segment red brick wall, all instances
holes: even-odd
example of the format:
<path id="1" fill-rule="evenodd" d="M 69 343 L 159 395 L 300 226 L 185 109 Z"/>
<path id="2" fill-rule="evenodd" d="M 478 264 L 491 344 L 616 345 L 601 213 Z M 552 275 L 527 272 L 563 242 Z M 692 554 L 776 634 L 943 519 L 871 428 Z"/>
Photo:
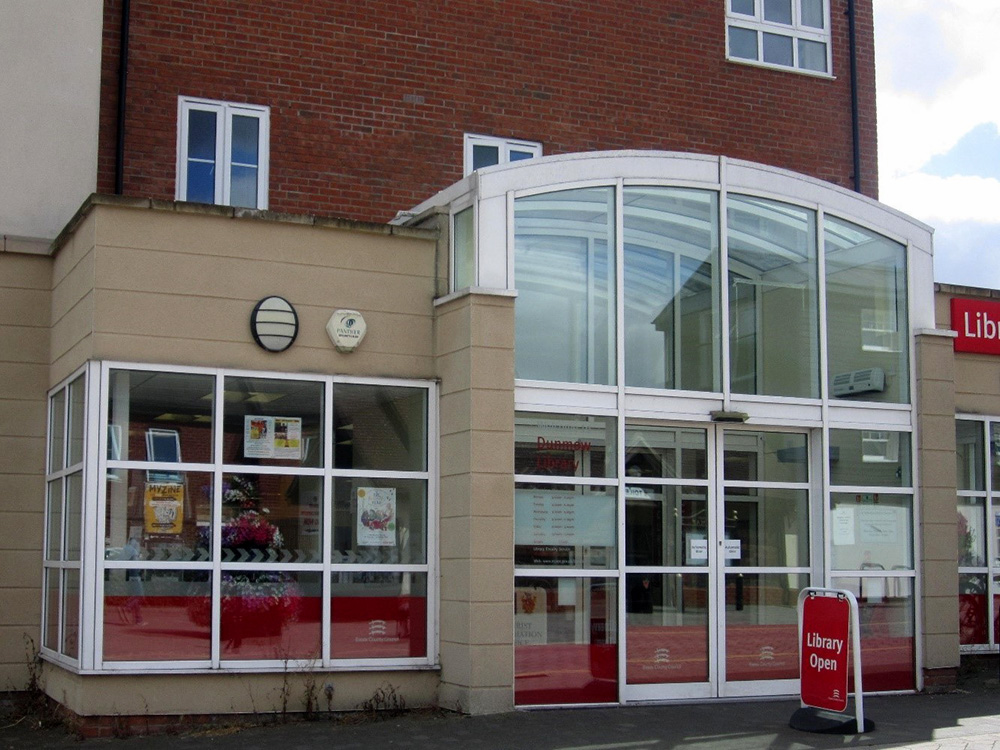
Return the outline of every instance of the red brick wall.
<path id="1" fill-rule="evenodd" d="M 179 94 L 271 106 L 270 209 L 278 211 L 330 214 L 375 221 L 387 220 L 462 177 L 462 133 L 471 132 L 541 141 L 546 154 L 622 148 L 661 149 L 726 155 L 784 167 L 850 187 L 853 180 L 846 0 L 832 0 L 835 80 L 735 64 L 724 60 L 724 0 L 597 2 L 590 0 L 534 0 L 419 2 L 415 0 L 357 2 L 273 0 L 252 3 L 233 0 L 132 0 L 124 194 L 172 200 L 175 188 L 177 98 Z M 120 0 L 106 0 L 99 190 L 113 192 Z M 863 192 L 876 195 L 874 75 L 871 0 L 858 0 Z"/>

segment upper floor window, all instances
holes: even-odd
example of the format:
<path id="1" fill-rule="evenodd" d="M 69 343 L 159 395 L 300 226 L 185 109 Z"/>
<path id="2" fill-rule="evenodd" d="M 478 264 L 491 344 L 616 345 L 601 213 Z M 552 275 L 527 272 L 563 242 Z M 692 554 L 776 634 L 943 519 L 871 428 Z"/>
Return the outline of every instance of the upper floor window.
<path id="1" fill-rule="evenodd" d="M 513 139 L 507 139 L 483 135 L 465 134 L 464 141 L 464 168 L 463 173 L 467 175 L 478 169 L 499 164 L 503 164 L 542 156 L 542 147 L 540 143 Z"/>
<path id="2" fill-rule="evenodd" d="M 180 200 L 263 209 L 267 209 L 268 176 L 269 108 L 257 106 L 181 97 L 179 101 L 177 174 L 176 198 Z"/>
<path id="3" fill-rule="evenodd" d="M 828 0 L 727 0 L 727 55 L 730 60 L 746 61 L 825 74 L 831 73 L 830 50 L 831 37 Z"/>

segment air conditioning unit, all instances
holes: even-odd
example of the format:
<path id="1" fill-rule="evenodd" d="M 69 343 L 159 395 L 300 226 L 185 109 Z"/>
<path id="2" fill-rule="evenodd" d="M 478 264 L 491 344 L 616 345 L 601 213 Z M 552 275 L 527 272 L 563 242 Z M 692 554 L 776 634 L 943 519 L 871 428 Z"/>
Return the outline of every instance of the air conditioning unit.
<path id="1" fill-rule="evenodd" d="M 834 397 L 844 397 L 869 392 L 882 392 L 885 388 L 885 371 L 881 368 L 871 368 L 836 374 L 833 379 L 832 391 Z"/>

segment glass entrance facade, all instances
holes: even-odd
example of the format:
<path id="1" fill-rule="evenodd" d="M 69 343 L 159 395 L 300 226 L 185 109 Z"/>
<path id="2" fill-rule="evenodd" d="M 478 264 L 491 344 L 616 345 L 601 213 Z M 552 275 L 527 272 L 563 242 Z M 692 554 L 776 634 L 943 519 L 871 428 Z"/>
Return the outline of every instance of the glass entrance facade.
<path id="1" fill-rule="evenodd" d="M 926 314 L 912 300 L 910 278 L 929 268 L 904 231 L 880 229 L 877 215 L 834 189 L 770 174 L 762 180 L 745 164 L 737 180 L 720 168 L 683 179 L 651 178 L 650 164 L 637 158 L 616 165 L 542 159 L 493 187 L 485 173 L 474 193 L 453 202 L 462 219 L 453 255 L 466 259 L 464 277 L 515 291 L 515 306 L 515 703 L 526 705 L 792 694 L 798 689 L 796 595 L 806 585 L 847 587 L 860 597 L 867 689 L 913 689 L 917 683 L 916 562 L 914 557 L 913 330 Z"/>

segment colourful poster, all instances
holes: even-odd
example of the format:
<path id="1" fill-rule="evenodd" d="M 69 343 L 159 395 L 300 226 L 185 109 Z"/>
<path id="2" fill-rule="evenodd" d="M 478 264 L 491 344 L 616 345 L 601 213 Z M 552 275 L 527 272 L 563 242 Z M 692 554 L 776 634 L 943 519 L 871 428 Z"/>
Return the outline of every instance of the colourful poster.
<path id="1" fill-rule="evenodd" d="M 519 646 L 530 645 L 544 645 L 548 644 L 547 621 L 547 593 L 544 588 L 534 587 L 515 587 L 515 645 Z"/>
<path id="2" fill-rule="evenodd" d="M 146 483 L 144 497 L 144 529 L 147 534 L 180 534 L 183 528 L 184 485 L 175 483 Z"/>
<path id="3" fill-rule="evenodd" d="M 357 513 L 358 523 L 357 528 L 358 544 L 364 546 L 396 546 L 396 488 L 361 488 L 357 489 Z"/>
<path id="4" fill-rule="evenodd" d="M 302 456 L 302 441 L 301 437 L 302 427 L 302 420 L 298 418 L 289 418 L 275 417 L 274 422 L 274 457 L 279 458 L 300 460 Z"/>
<path id="5" fill-rule="evenodd" d="M 274 449 L 273 437 L 274 433 L 274 419 L 270 417 L 246 415 L 244 431 L 244 458 L 266 458 L 273 457 Z"/>
<path id="6" fill-rule="evenodd" d="M 246 415 L 244 429 L 244 458 L 272 458 L 302 460 L 302 418 L 275 417 L 255 415 Z"/>

